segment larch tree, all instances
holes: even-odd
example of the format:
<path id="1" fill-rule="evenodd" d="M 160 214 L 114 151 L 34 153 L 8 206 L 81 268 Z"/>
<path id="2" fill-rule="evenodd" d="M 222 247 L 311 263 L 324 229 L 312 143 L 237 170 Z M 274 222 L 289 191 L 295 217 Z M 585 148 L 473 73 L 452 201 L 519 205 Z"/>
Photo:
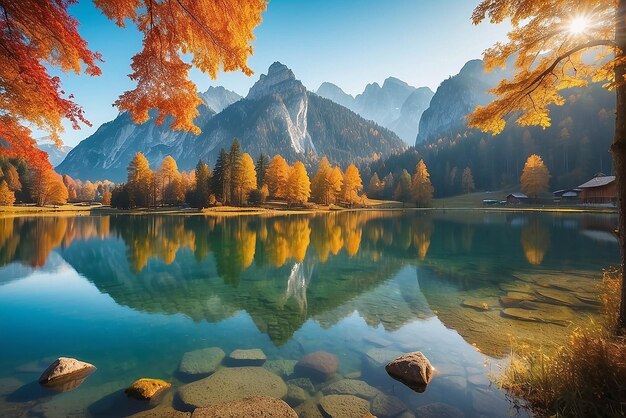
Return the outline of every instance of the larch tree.
<path id="1" fill-rule="evenodd" d="M 237 164 L 237 171 L 238 175 L 233 180 L 236 190 L 236 203 L 241 204 L 247 202 L 250 192 L 256 189 L 257 185 L 257 180 L 254 161 L 248 153 L 243 153 L 240 158 Z"/>
<path id="2" fill-rule="evenodd" d="M 267 5 L 266 0 L 197 0 L 193 2 L 177 0 L 94 0 L 103 13 L 123 28 L 130 20 L 143 35 L 143 49 L 133 57 L 131 79 L 137 83 L 135 88 L 122 94 L 115 103 L 121 111 L 128 110 L 135 121 L 140 123 L 149 120 L 148 110 L 157 110 L 157 124 L 163 123 L 166 115 L 173 116 L 173 128 L 200 133 L 193 122 L 200 102 L 195 84 L 189 79 L 189 70 L 194 67 L 214 78 L 219 70 L 230 71 L 240 70 L 249 76 L 252 72 L 246 62 L 252 52 L 253 30 L 261 21 L 261 15 Z M 50 133 L 53 140 L 60 144 L 59 133 L 63 131 L 62 122 L 65 118 L 77 129 L 81 123 L 88 124 L 79 105 L 62 89 L 60 77 L 49 74 L 53 70 L 96 76 L 102 74 L 98 64 L 102 56 L 89 50 L 87 43 L 78 32 L 78 22 L 68 14 L 68 8 L 75 0 L 0 0 L 0 135 L 6 146 L 0 147 L 0 154 L 24 158 L 32 167 L 52 169 L 44 152 L 38 150 L 27 125 L 33 125 Z M 190 57 L 190 63 L 183 61 L 183 54 Z"/>
<path id="3" fill-rule="evenodd" d="M 303 162 L 297 161 L 291 169 L 288 177 L 286 195 L 287 201 L 291 204 L 304 204 L 309 200 L 311 192 L 311 184 Z"/>
<path id="4" fill-rule="evenodd" d="M 184 193 L 182 193 L 181 180 L 181 173 L 179 172 L 177 164 L 174 158 L 168 155 L 163 160 L 156 174 L 156 180 L 158 184 L 159 195 L 163 204 L 171 205 L 180 202 L 184 197 Z"/>
<path id="5" fill-rule="evenodd" d="M 550 175 L 549 171 L 540 156 L 533 154 L 527 158 L 520 180 L 522 191 L 530 198 L 536 199 L 543 193 L 547 192 L 548 190 Z"/>
<path id="6" fill-rule="evenodd" d="M 275 155 L 271 160 L 265 175 L 266 180 L 265 180 L 268 187 L 270 197 L 280 199 L 286 198 L 287 190 L 287 182 L 290 171 L 290 167 L 284 158 L 280 155 Z"/>
<path id="7" fill-rule="evenodd" d="M 318 169 L 311 183 L 311 193 L 312 199 L 318 203 L 328 204 L 327 197 L 327 179 L 330 175 L 332 168 L 327 158 L 323 156 L 318 165 Z"/>
<path id="8" fill-rule="evenodd" d="M 430 175 L 422 158 L 416 166 L 416 171 L 412 177 L 411 188 L 411 193 L 418 207 L 428 207 L 432 202 L 434 189 L 430 180 Z"/>
<path id="9" fill-rule="evenodd" d="M 350 205 L 351 206 L 359 201 L 359 193 L 363 190 L 362 180 L 358 168 L 354 164 L 350 164 L 346 169 L 343 178 L 343 183 L 341 191 L 341 200 Z"/>
<path id="10" fill-rule="evenodd" d="M 344 179 L 343 173 L 342 173 L 340 168 L 334 165 L 326 178 L 326 195 L 325 199 L 328 204 L 336 204 L 342 190 Z"/>
<path id="11" fill-rule="evenodd" d="M 463 170 L 461 183 L 462 185 L 463 191 L 465 194 L 469 194 L 471 192 L 475 190 L 475 184 L 472 172 L 470 167 L 467 167 Z"/>
<path id="12" fill-rule="evenodd" d="M 154 183 L 154 174 L 151 169 L 148 161 L 142 152 L 137 152 L 129 164 L 127 170 L 128 174 L 127 181 L 130 203 L 131 207 L 147 207 L 153 203 L 151 198 L 154 192 L 153 187 Z"/>
<path id="13" fill-rule="evenodd" d="M 550 125 L 549 109 L 551 105 L 562 105 L 566 101 L 560 91 L 573 87 L 585 87 L 591 82 L 602 82 L 606 88 L 616 91 L 616 112 L 614 140 L 611 149 L 613 157 L 618 190 L 622 283 L 620 311 L 619 319 L 622 327 L 626 327 L 626 287 L 624 263 L 626 252 L 626 141 L 626 0 L 557 0 L 551 1 L 529 0 L 482 0 L 474 11 L 472 19 L 476 25 L 487 19 L 494 24 L 510 21 L 513 27 L 508 36 L 508 42 L 498 44 L 484 52 L 485 65 L 488 70 L 506 64 L 510 57 L 515 57 L 515 73 L 512 79 L 503 81 L 490 92 L 496 96 L 490 104 L 476 109 L 469 118 L 470 126 L 497 134 L 503 130 L 508 118 L 512 113 L 521 126 L 537 125 L 545 127 Z"/>
<path id="14" fill-rule="evenodd" d="M 10 190 L 8 185 L 6 181 L 3 179 L 0 183 L 0 206 L 11 206 L 14 204 L 15 200 L 15 196 L 14 192 Z"/>

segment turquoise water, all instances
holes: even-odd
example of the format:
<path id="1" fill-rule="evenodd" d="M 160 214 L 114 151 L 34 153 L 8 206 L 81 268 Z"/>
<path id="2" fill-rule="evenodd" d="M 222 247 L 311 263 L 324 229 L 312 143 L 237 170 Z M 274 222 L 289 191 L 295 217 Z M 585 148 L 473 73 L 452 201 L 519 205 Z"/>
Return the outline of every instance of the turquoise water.
<path id="1" fill-rule="evenodd" d="M 210 218 L 178 215 L 9 218 L 0 219 L 0 397 L 0 416 L 126 416 L 150 407 L 168 405 L 184 410 L 176 391 L 189 381 L 176 373 L 183 353 L 207 347 L 220 347 L 227 353 L 238 348 L 261 348 L 270 364 L 277 359 L 297 360 L 318 349 L 335 354 L 340 362 L 336 380 L 347 376 L 363 380 L 396 400 L 414 416 L 427 416 L 427 406 L 442 402 L 466 416 L 527 416 L 525 411 L 517 411 L 489 379 L 505 361 L 513 340 L 549 346 L 567 335 L 569 325 L 584 322 L 598 313 L 596 284 L 602 269 L 619 263 L 619 249 L 612 232 L 618 220 L 614 215 L 475 212 L 361 212 L 306 216 Z M 39 375 L 57 356 L 70 356 L 95 364 L 99 369 L 77 389 L 66 393 L 51 393 L 36 384 Z M 438 371 L 425 393 L 417 394 L 389 377 L 384 370 L 385 362 L 406 351 L 423 351 Z M 121 390 L 140 377 L 163 378 L 175 386 L 159 405 L 127 400 Z M 502 300 L 523 293 L 534 305 L 530 311 Z M 309 402 L 314 404 L 321 393 L 312 393 Z M 317 383 L 315 390 L 323 390 L 324 383 Z"/>

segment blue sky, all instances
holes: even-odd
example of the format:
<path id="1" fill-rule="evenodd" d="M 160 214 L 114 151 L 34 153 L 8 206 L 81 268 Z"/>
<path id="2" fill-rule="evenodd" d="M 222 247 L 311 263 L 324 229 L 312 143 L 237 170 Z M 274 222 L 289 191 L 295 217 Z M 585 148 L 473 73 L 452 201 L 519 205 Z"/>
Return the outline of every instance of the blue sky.
<path id="1" fill-rule="evenodd" d="M 415 86 L 428 86 L 435 90 L 441 81 L 457 73 L 466 61 L 481 57 L 482 52 L 496 41 L 505 39 L 507 26 L 485 24 L 475 27 L 470 22 L 471 13 L 478 1 L 454 0 L 270 0 L 263 22 L 256 30 L 255 53 L 248 63 L 255 73 L 251 78 L 239 73 L 220 74 L 216 81 L 197 71 L 191 73 L 201 92 L 211 85 L 222 85 L 243 95 L 273 61 L 280 61 L 290 67 L 307 88 L 315 91 L 323 81 L 333 82 L 351 94 L 359 94 L 369 82 L 381 82 L 389 76 L 397 77 Z M 121 93 L 134 85 L 129 79 L 131 57 L 141 49 L 141 35 L 133 28 L 121 29 L 108 20 L 96 9 L 91 1 L 84 0 L 70 8 L 70 13 L 80 21 L 79 31 L 89 44 L 90 48 L 101 53 L 105 61 L 101 66 L 104 75 L 97 77 L 61 74 L 64 89 L 74 94 L 94 126 L 75 131 L 69 128 L 62 136 L 66 144 L 73 146 L 93 132 L 103 123 L 113 119 L 119 113 L 111 105 Z"/>

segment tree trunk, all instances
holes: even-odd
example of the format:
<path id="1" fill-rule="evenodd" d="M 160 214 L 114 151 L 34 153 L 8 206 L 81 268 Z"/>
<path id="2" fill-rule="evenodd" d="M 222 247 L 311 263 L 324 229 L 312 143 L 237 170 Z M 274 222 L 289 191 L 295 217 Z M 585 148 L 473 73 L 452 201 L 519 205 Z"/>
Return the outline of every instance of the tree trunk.
<path id="1" fill-rule="evenodd" d="M 624 267 L 624 263 L 626 254 L 626 86 L 623 84 L 626 73 L 626 66 L 622 63 L 615 66 L 615 80 L 620 84 L 616 89 L 616 116 L 615 135 L 613 144 L 611 148 L 614 162 L 617 186 L 619 217 L 619 238 L 621 253 L 621 276 L 622 280 L 620 306 L 619 323 L 622 328 L 626 328 L 626 271 Z M 617 6 L 615 39 L 618 47 L 622 55 L 626 49 L 626 0 L 619 0 Z"/>

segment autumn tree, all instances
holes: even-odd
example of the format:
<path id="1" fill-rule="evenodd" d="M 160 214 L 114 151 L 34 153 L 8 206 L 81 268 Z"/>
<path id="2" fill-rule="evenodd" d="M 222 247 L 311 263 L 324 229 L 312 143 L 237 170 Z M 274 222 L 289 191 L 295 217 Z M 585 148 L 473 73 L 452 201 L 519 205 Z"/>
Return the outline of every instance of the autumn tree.
<path id="1" fill-rule="evenodd" d="M 549 107 L 553 105 L 563 105 L 566 99 L 560 92 L 570 87 L 585 87 L 591 82 L 602 82 L 606 88 L 615 90 L 617 99 L 614 140 L 612 150 L 618 190 L 620 231 L 626 223 L 626 0 L 602 0 L 598 1 L 562 0 L 555 2 L 533 0 L 513 2 L 508 0 L 482 0 L 471 18 L 476 25 L 487 19 L 492 23 L 510 22 L 513 28 L 508 35 L 509 41 L 497 44 L 484 53 L 485 66 L 488 70 L 505 65 L 511 57 L 515 57 L 515 74 L 511 79 L 503 81 L 491 91 L 496 98 L 486 106 L 479 106 L 470 117 L 470 126 L 497 134 L 503 131 L 508 116 L 513 115 L 521 126 L 537 125 L 545 127 L 550 126 Z M 626 253 L 626 234 L 620 233 L 622 279 L 620 322 L 626 328 L 626 287 L 624 261 Z"/>
<path id="2" fill-rule="evenodd" d="M 3 179 L 0 183 L 0 206 L 11 206 L 14 204 L 15 200 L 15 196 L 14 192 L 10 190 L 8 185 L 6 181 Z"/>
<path id="3" fill-rule="evenodd" d="M 379 175 L 375 172 L 370 179 L 368 190 L 368 195 L 372 198 L 380 198 L 384 190 L 384 185 L 385 187 L 384 181 L 380 180 Z"/>
<path id="4" fill-rule="evenodd" d="M 64 184 L 61 176 L 56 173 L 53 170 L 43 169 L 33 170 L 31 174 L 31 188 L 30 192 L 33 199 L 34 199 L 38 206 L 65 204 L 67 202 L 68 196 L 67 189 Z"/>
<path id="5" fill-rule="evenodd" d="M 233 182 L 235 186 L 235 201 L 238 205 L 247 202 L 250 192 L 256 189 L 257 185 L 257 180 L 254 162 L 248 153 L 243 153 L 237 163 L 236 177 L 233 178 Z"/>
<path id="6" fill-rule="evenodd" d="M 174 158 L 168 155 L 163 160 L 156 174 L 156 178 L 158 190 L 157 195 L 161 200 L 163 204 L 169 205 L 178 204 L 184 200 L 184 190 L 181 173 L 179 172 L 177 164 Z"/>
<path id="7" fill-rule="evenodd" d="M 311 184 L 303 162 L 297 161 L 291 169 L 288 178 L 286 188 L 286 199 L 291 204 L 305 204 L 309 199 L 311 191 Z"/>
<path id="8" fill-rule="evenodd" d="M 363 188 L 362 182 L 358 168 L 354 164 L 350 164 L 346 169 L 343 178 L 343 183 L 341 191 L 341 200 L 350 205 L 351 206 L 359 200 L 359 194 Z"/>
<path id="9" fill-rule="evenodd" d="M 471 169 L 470 167 L 466 167 L 463 171 L 462 175 L 462 179 L 461 181 L 463 190 L 465 194 L 467 194 L 475 190 L 475 185 L 474 180 Z"/>
<path id="10" fill-rule="evenodd" d="M 311 184 L 311 193 L 312 197 L 316 202 L 328 205 L 336 202 L 338 196 L 341 191 L 343 182 L 343 175 L 338 167 L 332 167 L 326 157 L 324 157 L 319 161 L 318 170 Z"/>
<path id="11" fill-rule="evenodd" d="M 543 193 L 548 191 L 550 176 L 548 169 L 539 155 L 534 154 L 529 156 L 526 162 L 520 179 L 522 191 L 530 198 L 538 198 Z"/>
<path id="12" fill-rule="evenodd" d="M 394 191 L 393 198 L 398 201 L 405 202 L 409 202 L 412 198 L 412 180 L 411 176 L 406 169 L 403 169 L 401 174 L 398 179 L 396 187 Z"/>
<path id="13" fill-rule="evenodd" d="M 269 197 L 280 199 L 286 198 L 287 192 L 287 182 L 290 171 L 290 167 L 284 158 L 280 155 L 275 155 L 270 162 L 265 176 L 265 180 L 269 190 Z"/>
<path id="14" fill-rule="evenodd" d="M 141 152 L 137 152 L 129 164 L 127 171 L 128 173 L 127 181 L 129 198 L 131 207 L 147 207 L 153 203 L 154 187 L 154 174 L 150 168 L 149 162 Z"/>
<path id="15" fill-rule="evenodd" d="M 257 179 L 257 188 L 260 190 L 265 183 L 265 175 L 268 168 L 270 162 L 269 158 L 265 153 L 261 153 L 257 159 L 255 167 Z"/>
<path id="16" fill-rule="evenodd" d="M 112 199 L 112 192 L 109 190 L 105 190 L 102 195 L 102 205 L 108 206 L 111 205 Z"/>
<path id="17" fill-rule="evenodd" d="M 416 166 L 416 171 L 412 177 L 411 188 L 411 193 L 418 207 L 428 207 L 432 202 L 434 189 L 430 180 L 430 175 L 422 158 Z"/>
<path id="18" fill-rule="evenodd" d="M 77 198 L 82 201 L 89 202 L 94 201 L 96 194 L 96 187 L 91 181 L 87 180 L 86 182 L 81 185 L 77 192 Z M 69 192 L 68 195 L 69 198 Z"/>

